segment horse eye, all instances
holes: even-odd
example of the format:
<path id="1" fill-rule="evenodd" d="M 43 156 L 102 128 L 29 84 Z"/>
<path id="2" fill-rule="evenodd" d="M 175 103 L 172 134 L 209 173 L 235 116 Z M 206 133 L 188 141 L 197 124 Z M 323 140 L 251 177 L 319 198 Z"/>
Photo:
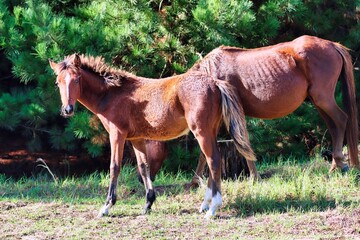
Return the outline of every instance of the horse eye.
<path id="1" fill-rule="evenodd" d="M 75 83 L 79 83 L 79 78 L 76 78 L 75 81 Z"/>

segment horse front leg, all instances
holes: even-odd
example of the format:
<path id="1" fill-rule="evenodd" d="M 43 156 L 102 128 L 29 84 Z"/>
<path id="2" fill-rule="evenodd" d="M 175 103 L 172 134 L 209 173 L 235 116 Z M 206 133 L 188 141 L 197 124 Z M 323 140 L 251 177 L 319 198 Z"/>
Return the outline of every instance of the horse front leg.
<path id="1" fill-rule="evenodd" d="M 121 133 L 116 130 L 112 131 L 111 130 L 109 134 L 110 136 L 111 153 L 110 172 L 110 182 L 107 197 L 105 204 L 100 210 L 98 216 L 99 217 L 110 214 L 109 213 L 109 209 L 114 205 L 115 205 L 117 197 L 116 195 L 117 183 L 120 172 L 122 161 L 124 145 L 125 141 L 125 137 L 120 134 Z"/>
<path id="2" fill-rule="evenodd" d="M 145 214 L 151 211 L 151 208 L 153 203 L 156 199 L 156 197 L 154 189 L 152 183 L 150 171 L 149 160 L 148 158 L 149 156 L 147 149 L 147 144 L 145 140 L 139 140 L 137 141 L 132 141 L 132 142 L 136 157 L 138 166 L 138 169 L 143 181 L 145 187 L 146 193 L 146 203 L 143 209 L 143 214 Z"/>

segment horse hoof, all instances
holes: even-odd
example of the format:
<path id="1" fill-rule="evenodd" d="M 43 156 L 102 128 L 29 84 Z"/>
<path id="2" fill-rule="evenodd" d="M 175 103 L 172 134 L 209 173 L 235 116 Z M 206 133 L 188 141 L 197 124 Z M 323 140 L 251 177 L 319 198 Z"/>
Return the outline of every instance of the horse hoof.
<path id="1" fill-rule="evenodd" d="M 144 208 L 142 212 L 143 215 L 150 214 L 151 212 L 151 208 Z"/>
<path id="2" fill-rule="evenodd" d="M 107 207 L 105 206 L 101 208 L 97 216 L 97 218 L 101 218 L 101 217 L 109 215 L 109 212 Z"/>
<path id="3" fill-rule="evenodd" d="M 199 213 L 207 212 L 209 210 L 209 206 L 204 204 L 202 204 L 199 210 Z"/>
<path id="4" fill-rule="evenodd" d="M 208 210 L 205 215 L 204 218 L 205 219 L 210 220 L 208 219 L 213 219 L 215 217 L 215 213 L 212 211 Z"/>
<path id="5" fill-rule="evenodd" d="M 348 165 L 346 164 L 341 170 L 342 173 L 344 174 L 348 172 L 350 171 L 348 170 L 350 170 Z"/>
<path id="6" fill-rule="evenodd" d="M 101 212 L 100 211 L 96 217 L 97 218 L 101 218 L 108 215 L 109 214 L 105 214 Z"/>

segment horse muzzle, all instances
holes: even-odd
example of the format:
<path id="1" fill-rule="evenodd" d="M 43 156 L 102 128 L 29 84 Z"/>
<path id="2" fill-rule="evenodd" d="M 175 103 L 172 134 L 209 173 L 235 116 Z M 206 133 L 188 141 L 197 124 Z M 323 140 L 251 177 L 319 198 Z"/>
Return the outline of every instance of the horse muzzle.
<path id="1" fill-rule="evenodd" d="M 72 117 L 70 116 L 74 115 L 74 106 L 72 105 L 67 105 L 67 106 L 62 108 L 61 115 L 65 117 Z"/>

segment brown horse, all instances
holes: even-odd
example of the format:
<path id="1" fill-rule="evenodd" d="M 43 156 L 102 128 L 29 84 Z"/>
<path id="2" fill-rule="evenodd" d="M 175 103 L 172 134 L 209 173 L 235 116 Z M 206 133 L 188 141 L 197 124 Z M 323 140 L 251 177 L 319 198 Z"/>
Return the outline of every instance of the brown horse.
<path id="1" fill-rule="evenodd" d="M 216 142 L 216 137 L 221 121 L 224 121 L 240 153 L 249 160 L 256 160 L 249 141 L 242 107 L 235 91 L 227 82 L 218 80 L 200 72 L 192 71 L 182 75 L 161 79 L 147 79 L 107 66 L 101 58 L 74 55 L 66 58 L 60 63 L 49 61 L 51 67 L 57 76 L 56 82 L 60 91 L 63 116 L 68 117 L 73 115 L 76 101 L 78 101 L 99 117 L 105 128 L 109 134 L 111 147 L 110 182 L 106 203 L 100 211 L 99 216 L 107 215 L 111 206 L 116 203 L 116 195 L 117 179 L 120 171 L 125 140 L 131 140 L 135 151 L 146 191 L 146 204 L 144 208 L 145 213 L 151 209 L 155 196 L 146 159 L 149 154 L 146 148 L 146 139 L 162 141 L 176 138 L 191 131 L 198 141 L 210 169 L 210 175 L 204 200 L 199 211 L 208 210 L 205 217 L 212 217 L 222 202 L 220 187 L 220 177 L 221 167 L 220 154 Z"/>
<path id="2" fill-rule="evenodd" d="M 190 71 L 200 71 L 208 74 L 215 78 L 226 81 L 236 88 L 242 106 L 246 116 L 264 119 L 280 118 L 289 114 L 299 107 L 304 100 L 308 97 L 319 111 L 329 130 L 332 140 L 333 159 L 330 172 L 339 167 L 343 172 L 348 170 L 347 164 L 343 163 L 344 157 L 342 150 L 345 134 L 350 156 L 350 166 L 359 168 L 358 149 L 358 134 L 357 111 L 352 61 L 347 48 L 337 43 L 311 36 L 302 36 L 292 41 L 271 46 L 253 49 L 243 49 L 223 46 L 215 49 L 192 67 Z M 344 111 L 339 108 L 335 101 L 334 95 L 336 84 L 342 72 L 341 80 Z M 205 165 L 204 159 L 200 157 L 196 173 L 200 176 Z M 248 162 L 251 175 L 256 176 L 256 169 L 253 161 Z"/>

